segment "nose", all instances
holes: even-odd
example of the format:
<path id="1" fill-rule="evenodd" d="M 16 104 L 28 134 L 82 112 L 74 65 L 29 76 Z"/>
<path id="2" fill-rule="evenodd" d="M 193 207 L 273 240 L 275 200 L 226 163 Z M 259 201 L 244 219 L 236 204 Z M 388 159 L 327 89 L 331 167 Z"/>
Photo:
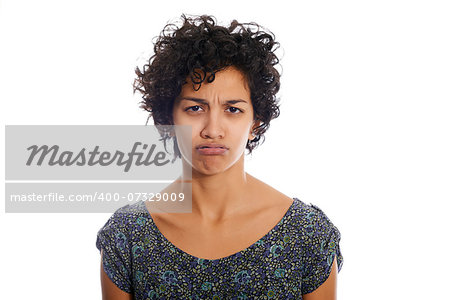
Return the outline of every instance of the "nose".
<path id="1" fill-rule="evenodd" d="M 222 119 L 220 115 L 220 113 L 215 113 L 211 111 L 209 111 L 207 115 L 206 117 L 205 115 L 205 123 L 201 132 L 201 134 L 202 138 L 209 139 L 220 139 L 224 137 L 224 131 Z"/>

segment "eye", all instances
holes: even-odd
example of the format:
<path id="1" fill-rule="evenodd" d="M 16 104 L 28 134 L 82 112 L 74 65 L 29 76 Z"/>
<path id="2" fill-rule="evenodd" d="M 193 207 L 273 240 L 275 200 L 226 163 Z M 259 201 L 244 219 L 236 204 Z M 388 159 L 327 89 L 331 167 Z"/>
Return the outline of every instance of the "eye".
<path id="1" fill-rule="evenodd" d="M 232 113 L 232 114 L 236 114 L 240 112 L 242 113 L 243 111 L 240 109 L 236 107 L 231 107 L 227 108 L 230 109 Z"/>
<path id="2" fill-rule="evenodd" d="M 194 106 L 192 106 L 185 109 L 185 111 L 188 111 L 197 112 L 199 108 L 201 108 L 200 106 L 196 105 Z M 191 110 L 192 109 L 194 110 Z"/>

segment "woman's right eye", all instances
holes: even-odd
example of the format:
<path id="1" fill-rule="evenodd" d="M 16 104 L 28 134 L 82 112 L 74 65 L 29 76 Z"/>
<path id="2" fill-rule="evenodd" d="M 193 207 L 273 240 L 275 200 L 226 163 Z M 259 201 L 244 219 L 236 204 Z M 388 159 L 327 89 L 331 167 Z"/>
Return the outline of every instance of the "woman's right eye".
<path id="1" fill-rule="evenodd" d="M 194 112 L 198 111 L 198 108 L 202 108 L 200 106 L 196 105 L 197 106 L 192 106 L 185 109 L 185 111 L 194 111 Z M 194 110 L 189 110 L 192 109 Z"/>

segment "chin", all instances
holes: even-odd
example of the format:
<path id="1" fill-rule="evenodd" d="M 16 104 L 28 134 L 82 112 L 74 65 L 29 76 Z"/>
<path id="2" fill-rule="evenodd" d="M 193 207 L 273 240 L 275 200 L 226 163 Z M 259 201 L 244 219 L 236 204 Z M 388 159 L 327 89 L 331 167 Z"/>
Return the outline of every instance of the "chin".
<path id="1" fill-rule="evenodd" d="M 230 166 L 226 166 L 221 164 L 217 164 L 211 165 L 204 163 L 200 163 L 198 164 L 194 164 L 194 166 L 192 166 L 193 172 L 195 169 L 195 172 L 206 175 L 213 175 L 217 174 L 222 173 L 227 170 Z"/>
<path id="2" fill-rule="evenodd" d="M 232 165 L 230 162 L 222 159 L 217 159 L 217 157 L 213 158 L 212 157 L 206 158 L 202 157 L 201 159 L 196 159 L 191 166 L 192 166 L 192 171 L 198 173 L 206 175 L 213 175 L 217 174 L 222 173 L 229 169 Z"/>
<path id="3" fill-rule="evenodd" d="M 194 148 L 192 159 L 191 161 L 185 159 L 185 163 L 189 164 L 192 169 L 192 174 L 196 173 L 206 175 L 214 175 L 222 173 L 226 171 L 230 168 L 234 166 L 244 154 L 243 153 L 239 156 L 231 157 L 236 155 L 236 153 L 228 153 L 228 155 L 201 155 L 197 153 Z"/>

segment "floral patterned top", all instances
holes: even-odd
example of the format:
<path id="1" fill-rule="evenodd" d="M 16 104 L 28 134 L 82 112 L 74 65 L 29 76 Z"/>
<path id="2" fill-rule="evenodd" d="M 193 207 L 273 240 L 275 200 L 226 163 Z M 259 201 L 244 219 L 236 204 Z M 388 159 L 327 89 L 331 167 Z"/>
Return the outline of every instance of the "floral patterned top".
<path id="1" fill-rule="evenodd" d="M 244 250 L 226 257 L 212 260 L 195 257 L 179 249 L 164 237 L 155 224 L 143 201 L 127 205 L 118 209 L 98 232 L 96 246 L 99 250 L 103 249 L 103 267 L 107 275 L 121 290 L 133 294 L 135 299 L 302 299 L 302 295 L 312 292 L 325 282 L 331 271 L 331 266 L 336 256 L 339 272 L 343 263 L 343 257 L 339 249 L 340 233 L 320 208 L 311 204 L 307 205 L 296 197 L 292 204 L 278 224 L 259 240 Z"/>

